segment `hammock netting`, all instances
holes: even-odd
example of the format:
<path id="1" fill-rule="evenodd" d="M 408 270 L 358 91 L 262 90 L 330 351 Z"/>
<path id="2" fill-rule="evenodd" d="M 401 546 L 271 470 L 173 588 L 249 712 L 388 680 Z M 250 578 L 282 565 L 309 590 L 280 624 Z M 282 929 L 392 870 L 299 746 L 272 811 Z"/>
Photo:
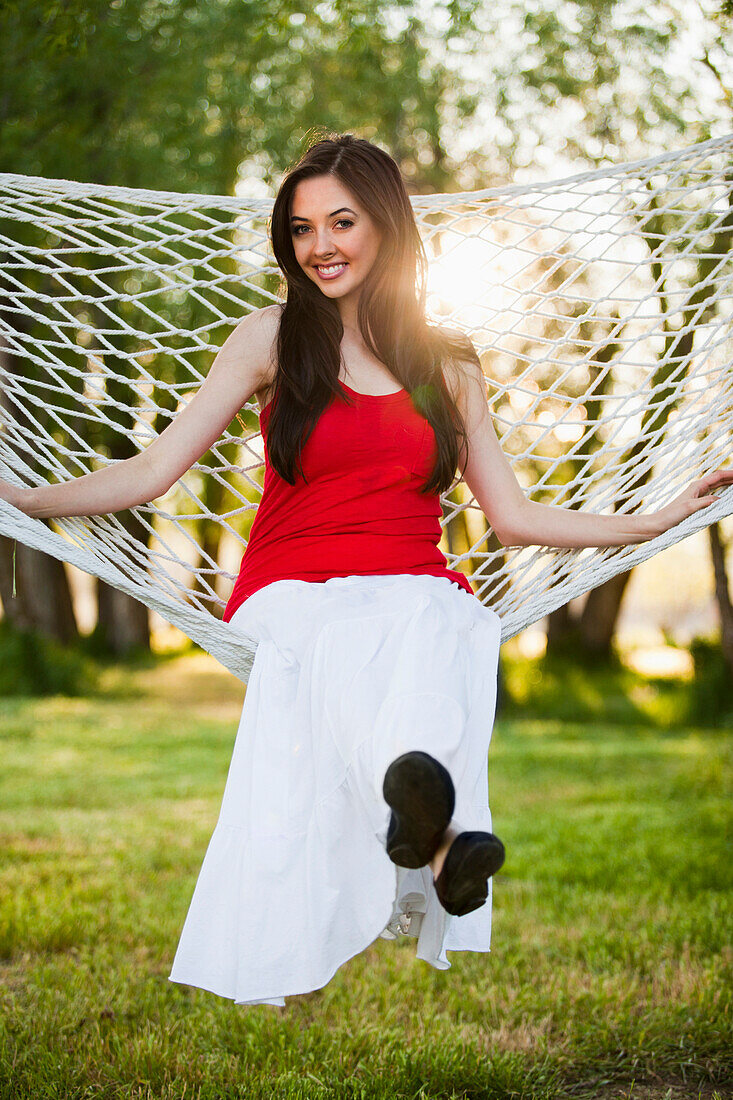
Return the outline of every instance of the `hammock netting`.
<path id="1" fill-rule="evenodd" d="M 415 196 L 411 199 L 430 262 L 428 308 L 432 320 L 468 331 L 482 359 L 488 401 L 501 442 L 527 494 L 537 501 L 597 512 L 652 511 L 662 507 L 694 479 L 730 460 L 733 431 L 733 365 L 732 316 L 733 134 L 645 161 L 604 168 L 557 181 L 497 187 L 477 192 Z M 266 234 L 272 200 L 158 192 L 2 173 L 0 190 L 0 476 L 26 486 L 67 479 L 128 457 L 148 444 L 194 395 L 223 339 L 247 312 L 279 300 L 280 280 Z M 162 499 L 119 515 L 39 522 L 0 500 L 0 533 L 71 563 L 142 601 L 246 680 L 257 645 L 220 621 L 262 491 L 264 454 L 254 396 L 217 443 Z M 478 597 L 499 612 L 505 639 L 572 599 L 733 510 L 733 490 L 662 536 L 636 546 L 600 549 L 505 548 L 499 545 L 465 482 L 457 477 L 442 498 L 442 549 L 451 567 L 465 571 Z"/>

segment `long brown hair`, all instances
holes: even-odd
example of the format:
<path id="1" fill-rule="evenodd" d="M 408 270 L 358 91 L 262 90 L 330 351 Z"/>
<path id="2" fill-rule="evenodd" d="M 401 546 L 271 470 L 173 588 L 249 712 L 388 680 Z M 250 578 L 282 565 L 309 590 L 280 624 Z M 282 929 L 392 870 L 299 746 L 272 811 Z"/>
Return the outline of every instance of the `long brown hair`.
<path id="1" fill-rule="evenodd" d="M 330 173 L 355 196 L 382 231 L 382 244 L 361 289 L 357 320 L 364 342 L 411 396 L 413 406 L 434 428 L 438 454 L 432 473 L 420 490 L 424 493 L 444 492 L 452 485 L 462 447 L 468 446 L 464 420 L 445 382 L 443 368 L 453 361 L 479 358 L 466 335 L 429 324 L 425 316 L 427 259 L 400 170 L 391 156 L 367 140 L 346 133 L 317 140 L 286 175 L 278 191 L 271 217 L 271 235 L 274 254 L 286 284 L 286 299 L 281 315 L 277 343 L 277 368 L 267 436 L 270 464 L 283 479 L 294 485 L 296 460 L 300 475 L 305 477 L 300 459 L 301 449 L 333 395 L 352 400 L 338 386 L 343 328 L 336 301 L 326 297 L 300 267 L 293 248 L 290 219 L 293 194 L 299 181 Z"/>

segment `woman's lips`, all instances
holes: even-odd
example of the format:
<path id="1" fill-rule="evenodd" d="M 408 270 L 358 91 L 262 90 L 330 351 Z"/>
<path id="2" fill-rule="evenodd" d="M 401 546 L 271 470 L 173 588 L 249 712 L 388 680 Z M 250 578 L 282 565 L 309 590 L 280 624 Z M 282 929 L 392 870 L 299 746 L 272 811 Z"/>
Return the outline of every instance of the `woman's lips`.
<path id="1" fill-rule="evenodd" d="M 339 277 L 345 270 L 348 264 L 344 262 L 337 265 L 323 265 L 323 267 L 317 266 L 315 268 L 320 278 L 325 281 L 329 281 Z M 334 270 L 329 270 L 333 268 L 337 268 Z"/>

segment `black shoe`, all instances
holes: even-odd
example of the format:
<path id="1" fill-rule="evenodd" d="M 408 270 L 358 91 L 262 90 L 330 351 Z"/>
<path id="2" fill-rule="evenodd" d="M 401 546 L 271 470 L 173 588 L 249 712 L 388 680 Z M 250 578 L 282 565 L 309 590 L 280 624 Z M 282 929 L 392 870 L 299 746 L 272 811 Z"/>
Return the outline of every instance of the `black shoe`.
<path id="1" fill-rule="evenodd" d="M 494 834 L 480 831 L 464 831 L 454 839 L 448 851 L 440 873 L 434 883 L 438 899 L 445 910 L 452 915 L 461 916 L 481 907 L 488 898 L 488 879 L 500 869 L 505 859 L 504 845 Z"/>
<path id="2" fill-rule="evenodd" d="M 386 840 L 386 850 L 393 863 L 406 868 L 419 868 L 428 864 L 439 847 L 443 835 L 451 820 L 455 804 L 455 790 L 450 774 L 439 761 L 423 751 L 411 751 L 395 759 L 386 770 L 383 785 L 383 796 L 392 809 Z"/>

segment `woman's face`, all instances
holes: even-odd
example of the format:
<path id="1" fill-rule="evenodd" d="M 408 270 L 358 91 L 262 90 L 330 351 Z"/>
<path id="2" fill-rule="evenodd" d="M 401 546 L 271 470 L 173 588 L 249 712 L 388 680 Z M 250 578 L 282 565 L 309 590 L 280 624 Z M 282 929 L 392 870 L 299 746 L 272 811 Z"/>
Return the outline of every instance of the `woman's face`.
<path id="1" fill-rule="evenodd" d="M 380 229 L 350 191 L 333 176 L 328 174 L 300 181 L 294 190 L 291 207 L 291 234 L 296 258 L 308 277 L 331 299 L 341 299 L 358 291 L 376 258 L 381 241 Z"/>

